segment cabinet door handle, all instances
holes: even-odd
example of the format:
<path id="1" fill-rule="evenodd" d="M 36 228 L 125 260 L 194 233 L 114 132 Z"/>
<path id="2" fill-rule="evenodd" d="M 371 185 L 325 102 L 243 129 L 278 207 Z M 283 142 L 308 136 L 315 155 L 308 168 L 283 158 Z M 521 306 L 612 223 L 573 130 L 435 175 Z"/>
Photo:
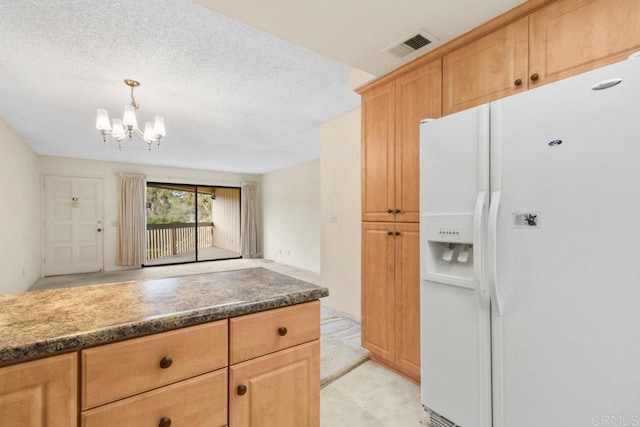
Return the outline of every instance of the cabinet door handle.
<path id="1" fill-rule="evenodd" d="M 396 231 L 395 234 L 395 236 L 399 236 L 401 233 L 398 231 Z"/>
<path id="2" fill-rule="evenodd" d="M 160 364 L 159 364 L 162 369 L 166 369 L 170 367 L 172 365 L 173 361 L 171 357 L 170 356 L 166 356 L 161 359 Z"/>
<path id="3" fill-rule="evenodd" d="M 387 208 L 387 213 L 392 214 L 393 213 L 393 209 L 389 208 L 388 210 Z"/>
<path id="4" fill-rule="evenodd" d="M 397 214 L 401 213 L 401 210 L 399 209 L 395 209 L 394 213 Z"/>
<path id="5" fill-rule="evenodd" d="M 530 76 L 531 81 L 537 81 L 539 79 L 539 75 L 536 73 L 535 73 Z"/>
<path id="6" fill-rule="evenodd" d="M 237 388 L 237 394 L 241 396 L 247 393 L 247 387 L 244 385 L 239 385 Z"/>
<path id="7" fill-rule="evenodd" d="M 516 86 L 518 86 L 522 85 L 522 79 L 517 79 L 514 81 L 514 85 Z"/>
<path id="8" fill-rule="evenodd" d="M 279 327 L 278 329 L 278 333 L 280 336 L 284 336 L 286 335 L 288 331 L 286 327 Z"/>
<path id="9" fill-rule="evenodd" d="M 392 231 L 388 231 L 387 234 L 387 235 L 392 236 L 393 234 L 393 232 Z"/>
<path id="10" fill-rule="evenodd" d="M 162 417 L 159 422 L 158 427 L 170 427 L 172 422 L 172 420 L 168 417 Z"/>

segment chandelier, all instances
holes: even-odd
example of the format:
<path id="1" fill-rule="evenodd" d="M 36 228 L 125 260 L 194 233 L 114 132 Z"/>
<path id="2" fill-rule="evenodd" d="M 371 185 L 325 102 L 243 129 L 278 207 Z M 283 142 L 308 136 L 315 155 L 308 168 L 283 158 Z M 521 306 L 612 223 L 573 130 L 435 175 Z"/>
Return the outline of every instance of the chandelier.
<path id="1" fill-rule="evenodd" d="M 107 135 L 111 135 L 118 144 L 119 149 L 122 145 L 122 141 L 128 137 L 131 140 L 134 133 L 147 144 L 150 152 L 154 142 L 159 146 L 161 137 L 166 136 L 164 122 L 164 118 L 156 115 L 154 123 L 146 122 L 145 125 L 144 133 L 139 130 L 135 113 L 139 106 L 134 97 L 134 88 L 140 85 L 138 81 L 126 78 L 123 82 L 131 88 L 131 100 L 130 104 L 124 106 L 123 118 L 114 118 L 111 125 L 107 109 L 97 109 L 96 129 L 101 132 L 105 145 L 107 141 Z"/>

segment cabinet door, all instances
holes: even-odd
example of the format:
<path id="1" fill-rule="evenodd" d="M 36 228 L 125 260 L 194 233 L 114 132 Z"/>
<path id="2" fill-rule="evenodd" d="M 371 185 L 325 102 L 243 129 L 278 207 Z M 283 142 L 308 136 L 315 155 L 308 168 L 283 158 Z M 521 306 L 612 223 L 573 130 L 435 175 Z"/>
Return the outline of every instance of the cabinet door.
<path id="1" fill-rule="evenodd" d="M 559 0 L 530 15 L 530 77 L 537 73 L 538 79 L 530 82 L 530 87 L 555 81 L 625 59 L 628 55 L 640 49 L 640 0 Z"/>
<path id="2" fill-rule="evenodd" d="M 397 223 L 396 230 L 399 234 L 394 236 L 395 244 L 395 270 L 396 346 L 396 368 L 417 381 L 420 381 L 420 285 L 419 224 L 403 224 Z"/>
<path id="3" fill-rule="evenodd" d="M 527 89 L 528 75 L 528 17 L 525 17 L 487 35 L 456 50 L 444 56 L 443 63 L 443 116 L 508 96 Z"/>
<path id="4" fill-rule="evenodd" d="M 399 222 L 419 222 L 419 125 L 421 120 L 427 118 L 437 118 L 441 116 L 441 107 L 442 67 L 441 58 L 399 77 L 396 81 L 396 127 L 395 150 L 395 202 L 392 208 L 400 210 L 395 216 L 395 220 Z"/>
<path id="5" fill-rule="evenodd" d="M 387 210 L 393 210 L 395 202 L 394 155 L 395 121 L 395 81 L 363 94 L 362 101 L 362 213 L 363 221 L 394 221 L 394 214 Z"/>
<path id="6" fill-rule="evenodd" d="M 308 343 L 235 365 L 230 368 L 229 391 L 229 427 L 319 427 L 320 371 L 319 339 Z"/>
<path id="7" fill-rule="evenodd" d="M 77 427 L 77 353 L 71 353 L 7 367 L 0 369 L 0 425 L 7 426 L 34 427 Z"/>
<path id="8" fill-rule="evenodd" d="M 363 223 L 362 228 L 362 346 L 370 351 L 373 357 L 382 359 L 388 363 L 394 364 L 395 350 L 395 303 L 394 280 L 394 239 L 395 223 Z"/>

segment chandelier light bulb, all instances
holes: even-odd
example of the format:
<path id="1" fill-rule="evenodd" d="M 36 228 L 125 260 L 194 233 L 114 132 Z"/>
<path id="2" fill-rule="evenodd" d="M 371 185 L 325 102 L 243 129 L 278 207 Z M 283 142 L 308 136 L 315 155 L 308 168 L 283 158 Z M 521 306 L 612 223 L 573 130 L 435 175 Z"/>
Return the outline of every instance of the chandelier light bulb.
<path id="1" fill-rule="evenodd" d="M 161 137 L 166 135 L 165 131 L 164 118 L 161 116 L 156 116 L 155 119 L 154 128 L 153 133 L 154 131 L 154 135 Z"/>
<path id="2" fill-rule="evenodd" d="M 130 105 L 125 105 L 124 107 L 124 111 L 122 121 L 124 125 L 128 127 L 137 128 L 137 121 L 134 108 Z"/>
<path id="3" fill-rule="evenodd" d="M 101 131 L 111 131 L 111 127 L 107 109 L 98 109 L 97 112 L 96 128 Z"/>

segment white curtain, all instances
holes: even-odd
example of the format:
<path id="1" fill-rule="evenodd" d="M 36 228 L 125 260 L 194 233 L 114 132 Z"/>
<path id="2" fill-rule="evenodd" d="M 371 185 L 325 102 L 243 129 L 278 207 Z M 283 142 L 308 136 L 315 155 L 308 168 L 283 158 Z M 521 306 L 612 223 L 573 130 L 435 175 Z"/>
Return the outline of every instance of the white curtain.
<path id="1" fill-rule="evenodd" d="M 241 222 L 242 226 L 241 237 L 241 254 L 243 258 L 256 258 L 260 257 L 260 240 L 259 236 L 260 224 L 258 196 L 258 187 L 256 182 L 243 182 L 241 188 Z"/>
<path id="2" fill-rule="evenodd" d="M 144 262 L 146 225 L 145 220 L 145 195 L 146 187 L 145 176 L 136 174 L 120 173 L 119 178 L 120 189 L 119 196 L 118 220 L 119 226 L 117 260 L 117 265 L 124 266 L 141 266 Z"/>

